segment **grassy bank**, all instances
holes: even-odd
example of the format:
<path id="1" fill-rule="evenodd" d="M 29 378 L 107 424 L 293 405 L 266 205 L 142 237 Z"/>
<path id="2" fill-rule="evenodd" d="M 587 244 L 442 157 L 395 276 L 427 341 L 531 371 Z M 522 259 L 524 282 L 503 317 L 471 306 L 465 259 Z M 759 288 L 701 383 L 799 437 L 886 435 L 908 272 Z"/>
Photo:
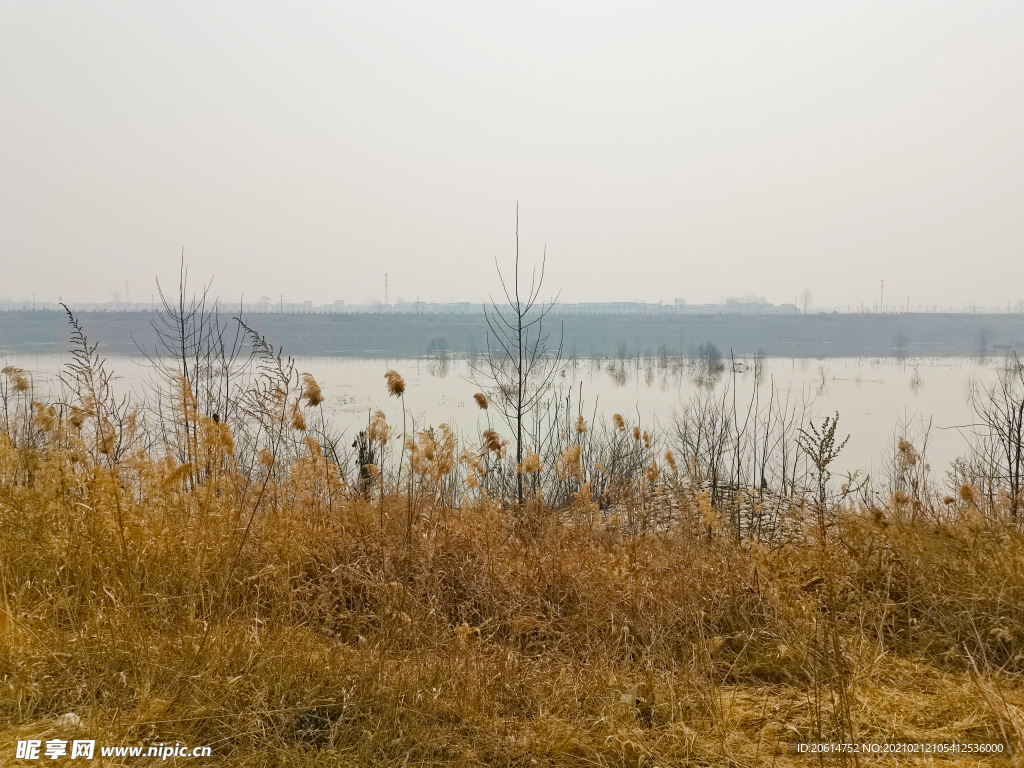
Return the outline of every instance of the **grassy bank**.
<path id="1" fill-rule="evenodd" d="M 712 497 L 695 461 L 616 417 L 608 438 L 582 446 L 598 430 L 580 419 L 559 436 L 561 456 L 554 465 L 535 454 L 512 468 L 498 435 L 477 446 L 440 428 L 407 437 L 378 419 L 365 435 L 370 451 L 354 476 L 328 428 L 316 383 L 264 358 L 261 374 L 244 381 L 231 410 L 210 414 L 190 381 L 170 372 L 156 400 L 135 404 L 111 399 L 102 362 L 86 346 L 67 376 L 65 397 L 38 403 L 25 372 L 5 370 L 0 448 L 0 675 L 0 749 L 11 764 L 17 740 L 89 738 L 106 745 L 209 744 L 213 757 L 175 763 L 246 766 L 363 765 L 625 766 L 806 764 L 785 750 L 794 740 L 996 740 L 1024 749 L 1024 541 L 1012 499 L 991 484 L 963 482 L 947 497 L 913 483 L 881 500 L 812 472 L 785 497 L 746 487 Z M 771 536 L 741 535 L 736 522 L 772 504 Z M 528 499 L 518 504 L 503 490 L 517 473 L 526 475 Z M 896 457 L 905 471 L 920 464 L 909 442 Z M 147 764 L 97 756 L 97 764 Z"/>
<path id="2" fill-rule="evenodd" d="M 152 486 L 124 496 L 101 470 L 83 483 L 67 483 L 73 468 L 56 457 L 40 467 L 33 488 L 6 489 L 2 499 L 5 591 L 9 614 L 0 649 L 5 682 L 5 750 L 18 738 L 71 737 L 54 720 L 69 710 L 82 717 L 82 732 L 107 743 L 175 742 L 212 745 L 217 765 L 528 765 L 755 764 L 792 762 L 779 752 L 794 739 L 903 739 L 1022 739 L 1021 637 L 1024 600 L 1024 542 L 1019 534 L 972 524 L 914 523 L 851 509 L 839 517 L 825 547 L 813 537 L 774 548 L 735 544 L 696 502 L 683 501 L 693 520 L 670 531 L 627 537 L 610 527 L 552 524 L 518 536 L 506 514 L 487 504 L 425 511 L 407 538 L 404 500 L 323 502 L 307 466 L 272 491 L 283 504 L 268 504 L 245 532 L 230 479 L 186 490 L 169 470 L 142 468 Z M 12 452 L 6 448 L 1 464 L 9 481 Z"/>

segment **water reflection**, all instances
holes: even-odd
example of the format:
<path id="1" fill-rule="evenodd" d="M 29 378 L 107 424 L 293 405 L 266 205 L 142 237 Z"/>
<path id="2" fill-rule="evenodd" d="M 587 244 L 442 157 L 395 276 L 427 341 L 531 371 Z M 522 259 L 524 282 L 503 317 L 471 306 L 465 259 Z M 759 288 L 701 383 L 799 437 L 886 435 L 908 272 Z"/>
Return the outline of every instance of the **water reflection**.
<path id="1" fill-rule="evenodd" d="M 754 380 L 756 385 L 761 385 L 764 381 L 765 373 L 767 368 L 766 361 L 766 357 L 764 353 L 759 351 L 753 358 L 754 374 Z"/>
<path id="2" fill-rule="evenodd" d="M 428 346 L 427 357 L 429 362 L 428 369 L 431 375 L 442 379 L 446 378 L 451 370 L 455 356 L 448 344 L 446 338 L 442 337 L 436 339 L 432 339 Z"/>
<path id="3" fill-rule="evenodd" d="M 823 395 L 828 393 L 828 384 L 830 376 L 830 370 L 825 364 L 821 364 L 818 368 L 816 384 L 817 386 L 817 395 Z"/>
<path id="4" fill-rule="evenodd" d="M 611 380 L 617 387 L 624 387 L 629 380 L 629 375 L 624 364 L 620 360 L 618 364 L 613 362 L 608 371 Z"/>
<path id="5" fill-rule="evenodd" d="M 428 366 L 429 373 L 434 377 L 443 379 L 447 377 L 452 368 L 452 360 L 449 358 L 442 358 L 431 360 Z"/>
<path id="6" fill-rule="evenodd" d="M 643 424 L 669 431 L 673 416 L 696 398 L 735 392 L 739 404 L 789 397 L 808 401 L 814 413 L 825 415 L 839 411 L 852 438 L 844 454 L 852 469 L 869 468 L 889 441 L 897 415 L 935 416 L 936 428 L 930 450 L 936 466 L 946 466 L 962 452 L 962 439 L 956 430 L 937 428 L 969 423 L 971 415 L 963 394 L 971 375 L 992 383 L 1005 361 L 992 355 L 985 366 L 970 358 L 913 358 L 905 364 L 892 358 L 783 359 L 752 355 L 729 361 L 711 345 L 704 345 L 702 354 L 680 357 L 662 351 L 647 357 L 579 358 L 569 361 L 556 389 L 563 397 L 572 387 L 574 408 L 582 396 L 584 411 L 608 418 L 615 412 L 637 414 Z M 401 423 L 401 406 L 388 399 L 381 375 L 391 367 L 407 378 L 405 402 L 418 427 L 448 423 L 469 434 L 489 428 L 471 397 L 480 388 L 468 382 L 471 363 L 437 339 L 430 355 L 419 358 L 394 360 L 329 357 L 297 358 L 298 369 L 312 373 L 328 398 L 332 419 L 353 435 L 366 426 L 367 412 L 383 409 L 390 424 Z M 67 360 L 65 355 L 0 355 L 0 367 L 10 364 L 31 370 L 41 391 L 57 386 L 56 373 Z M 146 369 L 125 356 L 111 356 L 107 366 L 120 376 L 116 386 L 141 391 Z M 908 372 L 909 388 L 903 375 L 892 378 L 902 368 Z M 493 428 L 507 432 L 508 426 L 495 422 Z M 477 365 L 485 361 L 482 353 L 476 353 Z"/>
<path id="7" fill-rule="evenodd" d="M 919 393 L 924 384 L 924 380 L 916 366 L 910 380 L 910 390 L 916 395 Z"/>

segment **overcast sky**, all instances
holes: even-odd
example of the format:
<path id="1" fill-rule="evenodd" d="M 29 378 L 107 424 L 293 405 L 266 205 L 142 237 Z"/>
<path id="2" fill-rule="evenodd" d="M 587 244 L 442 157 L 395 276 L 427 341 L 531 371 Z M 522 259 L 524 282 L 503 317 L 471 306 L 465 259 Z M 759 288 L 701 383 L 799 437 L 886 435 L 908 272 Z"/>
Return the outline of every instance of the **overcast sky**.
<path id="1" fill-rule="evenodd" d="M 521 254 L 531 264 L 548 248 L 548 287 L 568 301 L 665 300 L 711 301 L 748 292 L 786 303 L 808 287 L 819 305 L 873 303 L 885 278 L 887 303 L 1017 302 L 1024 293 L 1024 2 L 1008 2 L 601 2 L 366 2 L 356 3 L 0 1 L 0 297 L 104 301 L 130 283 L 132 300 L 148 300 L 157 278 L 173 282 L 182 248 L 196 280 L 212 279 L 221 297 L 360 302 L 383 297 L 385 271 L 390 275 L 390 300 L 480 300 L 498 288 L 493 259 L 507 266 L 515 252 L 515 210 L 519 201 Z"/>

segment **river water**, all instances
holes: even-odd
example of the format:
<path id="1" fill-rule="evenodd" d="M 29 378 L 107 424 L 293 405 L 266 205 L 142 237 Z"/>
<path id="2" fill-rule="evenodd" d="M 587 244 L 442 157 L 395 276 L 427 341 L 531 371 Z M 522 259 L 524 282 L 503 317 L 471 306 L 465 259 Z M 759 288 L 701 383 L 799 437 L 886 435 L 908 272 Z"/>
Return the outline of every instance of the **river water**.
<path id="1" fill-rule="evenodd" d="M 967 399 L 971 379 L 984 385 L 995 382 L 1002 359 L 940 358 L 837 358 L 824 360 L 767 358 L 757 377 L 755 359 L 741 359 L 734 369 L 726 359 L 724 373 L 711 381 L 677 359 L 578 359 L 555 380 L 563 395 L 571 389 L 574 412 L 581 395 L 587 421 L 595 413 L 608 419 L 620 412 L 628 422 L 652 430 L 667 430 L 688 400 L 709 392 L 726 397 L 731 409 L 735 390 L 736 411 L 742 419 L 754 397 L 762 409 L 772 397 L 806 404 L 807 414 L 817 419 L 840 412 L 840 435 L 851 435 L 837 469 L 873 471 L 900 436 L 919 443 L 922 427 L 931 421 L 928 458 L 939 479 L 953 460 L 965 452 L 973 415 Z M 384 373 L 395 368 L 406 380 L 405 402 L 410 422 L 418 429 L 446 422 L 473 439 L 490 424 L 507 436 L 511 433 L 493 410 L 488 414 L 478 409 L 472 395 L 481 389 L 473 382 L 467 361 L 439 357 L 389 360 L 344 357 L 297 357 L 296 370 L 311 373 L 321 385 L 332 421 L 352 433 L 364 426 L 370 413 L 380 408 L 400 430 L 402 422 L 402 403 L 387 395 Z M 13 365 L 30 370 L 41 393 L 56 385 L 56 374 L 69 357 L 56 354 L 0 354 L 0 366 Z M 107 357 L 108 368 L 116 372 L 118 389 L 139 392 L 147 371 L 137 358 L 126 356 Z"/>

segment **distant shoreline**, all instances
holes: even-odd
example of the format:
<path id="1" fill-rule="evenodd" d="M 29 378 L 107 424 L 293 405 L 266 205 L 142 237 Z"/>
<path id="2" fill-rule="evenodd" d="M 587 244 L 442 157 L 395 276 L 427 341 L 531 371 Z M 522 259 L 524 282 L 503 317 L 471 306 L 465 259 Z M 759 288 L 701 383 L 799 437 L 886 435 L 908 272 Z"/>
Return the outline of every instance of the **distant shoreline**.
<path id="1" fill-rule="evenodd" d="M 796 315 L 550 315 L 544 326 L 551 334 L 549 345 L 555 349 L 562 334 L 564 354 L 581 356 L 647 356 L 689 354 L 709 341 L 726 354 L 746 355 L 761 352 L 772 357 L 955 356 L 974 357 L 1024 351 L 1024 314 L 837 314 Z M 287 354 L 374 357 L 416 356 L 444 352 L 462 353 L 487 350 L 487 327 L 483 314 L 326 314 L 296 313 L 246 313 L 246 322 Z M 69 348 L 69 325 L 62 311 L 0 311 L 0 351 L 11 353 L 61 352 Z M 155 341 L 150 312 L 85 312 L 75 313 L 91 342 L 99 342 L 103 352 L 123 354 L 137 351 L 137 344 L 151 349 Z M 220 317 L 230 320 L 235 314 L 227 311 Z"/>

